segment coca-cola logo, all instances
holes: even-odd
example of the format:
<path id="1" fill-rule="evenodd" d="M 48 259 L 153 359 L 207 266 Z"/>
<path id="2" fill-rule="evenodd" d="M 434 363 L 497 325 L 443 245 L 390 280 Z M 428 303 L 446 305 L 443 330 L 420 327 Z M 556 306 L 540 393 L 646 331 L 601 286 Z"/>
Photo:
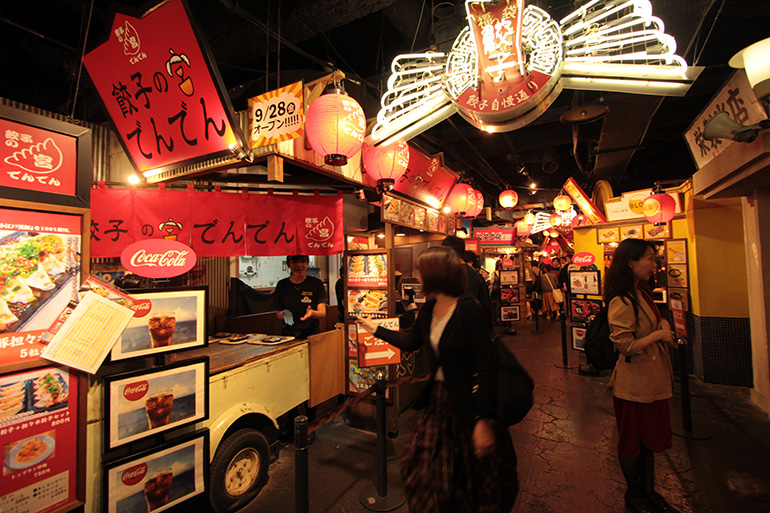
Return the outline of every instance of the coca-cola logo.
<path id="1" fill-rule="evenodd" d="M 131 401 L 137 401 L 143 398 L 147 393 L 149 386 L 148 382 L 145 380 L 140 381 L 126 385 L 123 391 L 123 395 L 126 400 Z"/>
<path id="2" fill-rule="evenodd" d="M 131 486 L 140 483 L 144 478 L 147 472 L 147 463 L 142 463 L 142 464 L 132 467 L 126 470 L 122 474 L 121 479 L 124 485 Z"/>
<path id="3" fill-rule="evenodd" d="M 581 252 L 574 255 L 573 259 L 573 263 L 577 265 L 582 267 L 586 267 L 592 265 L 595 261 L 595 257 L 592 253 L 588 252 Z"/>
<path id="4" fill-rule="evenodd" d="M 148 299 L 135 299 L 135 301 L 131 307 L 132 310 L 134 310 L 134 318 L 140 318 L 146 316 L 151 311 L 152 305 L 152 301 Z"/>
<path id="5" fill-rule="evenodd" d="M 152 278 L 165 278 L 177 276 L 186 273 L 194 267 L 198 256 L 189 246 L 177 241 L 165 239 L 149 239 L 136 242 L 126 247 L 121 254 L 121 262 L 126 269 L 140 276 Z"/>

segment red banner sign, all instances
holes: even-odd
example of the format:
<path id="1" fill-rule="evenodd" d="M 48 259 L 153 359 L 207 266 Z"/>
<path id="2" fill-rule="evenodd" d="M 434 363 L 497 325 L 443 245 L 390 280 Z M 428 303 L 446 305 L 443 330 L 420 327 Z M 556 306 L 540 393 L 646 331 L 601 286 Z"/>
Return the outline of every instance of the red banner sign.
<path id="1" fill-rule="evenodd" d="M 679 335 L 687 337 L 686 321 L 684 310 L 682 302 L 683 301 L 671 299 L 670 301 L 670 305 L 674 323 L 674 331 Z"/>
<path id="2" fill-rule="evenodd" d="M 287 194 L 260 194 L 186 191 L 136 190 L 98 188 L 92 189 L 91 254 L 94 258 L 121 256 L 124 249 L 132 243 L 152 239 L 175 240 L 191 247 L 199 257 L 251 255 L 256 256 L 281 256 L 294 254 L 323 255 L 337 254 L 344 250 L 341 193 L 334 196 Z"/>
<path id="3" fill-rule="evenodd" d="M 125 248 L 121 254 L 121 262 L 127 270 L 140 276 L 152 278 L 168 278 L 178 276 L 191 270 L 195 265 L 197 257 L 192 249 L 184 244 L 176 241 L 162 239 L 160 240 L 145 240 L 134 243 Z"/>
<path id="4" fill-rule="evenodd" d="M 474 229 L 474 237 L 478 239 L 482 245 L 513 244 L 515 240 L 516 233 L 516 229 L 512 227 L 504 227 L 495 226 L 485 229 Z"/>
<path id="5" fill-rule="evenodd" d="M 467 251 L 471 251 L 475 253 L 479 253 L 480 251 L 480 241 L 477 239 L 465 239 L 465 250 Z"/>
<path id="6" fill-rule="evenodd" d="M 0 145 L 0 186 L 67 195 L 75 195 L 77 182 L 77 138 L 37 128 L 0 118 L 0 131 L 3 135 L 4 144 Z"/>
<path id="7" fill-rule="evenodd" d="M 598 208 L 588 197 L 582 189 L 572 177 L 570 177 L 563 186 L 564 189 L 579 207 L 592 224 L 605 223 L 607 220 L 604 215 L 600 212 Z"/>
<path id="8" fill-rule="evenodd" d="M 457 180 L 456 175 L 443 166 L 443 156 L 441 155 L 431 158 L 425 156 L 414 148 L 410 146 L 409 163 L 407 169 L 394 185 L 393 190 L 407 196 L 418 200 L 437 209 L 445 200 Z"/>
<path id="9" fill-rule="evenodd" d="M 82 58 L 87 70 L 116 128 L 125 149 L 137 170 L 141 172 L 173 166 L 207 155 L 228 151 L 231 144 L 244 145 L 235 134 L 232 112 L 227 99 L 219 93 L 214 64 L 206 59 L 181 0 L 170 0 L 140 19 L 116 13 L 108 40 Z"/>

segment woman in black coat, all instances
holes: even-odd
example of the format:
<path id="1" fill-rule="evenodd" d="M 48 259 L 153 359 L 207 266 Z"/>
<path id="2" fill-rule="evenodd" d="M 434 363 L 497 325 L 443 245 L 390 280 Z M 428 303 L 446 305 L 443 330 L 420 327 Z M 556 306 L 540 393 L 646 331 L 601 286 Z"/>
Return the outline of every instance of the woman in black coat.
<path id="1" fill-rule="evenodd" d="M 492 342 L 489 323 L 477 301 L 467 296 L 462 296 L 467 278 L 463 264 L 453 250 L 443 247 L 432 247 L 421 253 L 417 263 L 423 290 L 428 298 L 410 331 L 398 332 L 379 327 L 367 318 L 358 319 L 359 325 L 376 336 L 406 351 L 414 351 L 424 346 L 430 357 L 432 371 L 431 380 L 425 392 L 427 403 L 401 459 L 401 473 L 411 513 L 504 513 L 510 511 L 518 491 L 515 453 L 508 430 L 495 420 L 497 362 Z"/>

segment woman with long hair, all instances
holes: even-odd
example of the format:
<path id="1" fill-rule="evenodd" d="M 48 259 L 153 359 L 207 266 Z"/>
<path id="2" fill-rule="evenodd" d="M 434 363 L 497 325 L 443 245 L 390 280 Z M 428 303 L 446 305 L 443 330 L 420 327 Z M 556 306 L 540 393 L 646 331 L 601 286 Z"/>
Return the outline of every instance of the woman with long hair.
<path id="1" fill-rule="evenodd" d="M 479 303 L 469 296 L 463 296 L 467 278 L 465 267 L 454 250 L 446 247 L 431 247 L 421 253 L 418 259 L 419 277 L 427 298 L 413 326 L 406 332 L 393 331 L 377 326 L 369 318 L 359 318 L 358 324 L 376 336 L 406 351 L 414 351 L 424 346 L 431 363 L 431 379 L 421 398 L 424 408 L 401 459 L 400 470 L 411 513 L 507 513 L 512 507 L 518 491 L 515 454 L 509 431 L 497 422 L 495 412 L 497 378 L 497 361 L 488 322 Z"/>
<path id="2" fill-rule="evenodd" d="M 625 496 L 625 503 L 633 512 L 676 512 L 654 488 L 654 453 L 663 451 L 671 447 L 671 430 L 668 399 L 672 397 L 673 375 L 668 346 L 674 346 L 674 338 L 668 321 L 662 318 L 652 299 L 649 283 L 656 270 L 654 247 L 649 242 L 637 239 L 625 239 L 616 249 L 611 266 L 607 272 L 604 285 L 604 299 L 608 306 L 608 321 L 612 340 L 620 354 L 609 384 L 613 391 L 613 398 L 618 434 L 618 450 L 620 465 L 628 487 Z"/>

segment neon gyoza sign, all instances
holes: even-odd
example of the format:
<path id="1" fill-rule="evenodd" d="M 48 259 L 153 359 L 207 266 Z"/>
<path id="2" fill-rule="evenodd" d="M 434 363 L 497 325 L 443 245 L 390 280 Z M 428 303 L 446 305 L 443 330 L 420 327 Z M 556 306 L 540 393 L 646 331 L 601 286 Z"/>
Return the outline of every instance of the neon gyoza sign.
<path id="1" fill-rule="evenodd" d="M 458 35 L 449 53 L 433 52 L 397 56 L 392 63 L 392 72 L 371 137 L 373 143 L 388 143 L 399 138 L 409 139 L 457 112 L 476 127 L 491 132 L 511 131 L 532 122 L 550 106 L 563 88 L 661 95 L 684 95 L 701 70 L 691 67 L 677 54 L 675 38 L 665 33 L 663 21 L 653 15 L 649 0 L 593 0 L 557 23 L 547 12 L 522 0 L 466 0 L 468 26 Z"/>

